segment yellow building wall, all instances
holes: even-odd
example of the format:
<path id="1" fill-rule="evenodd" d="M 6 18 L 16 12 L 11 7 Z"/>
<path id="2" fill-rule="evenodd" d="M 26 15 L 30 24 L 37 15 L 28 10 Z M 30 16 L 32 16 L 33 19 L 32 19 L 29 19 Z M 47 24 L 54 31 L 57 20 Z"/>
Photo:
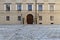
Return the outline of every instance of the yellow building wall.
<path id="1" fill-rule="evenodd" d="M 24 18 L 24 24 L 27 24 L 27 16 L 28 14 L 32 14 L 33 15 L 34 22 L 33 23 L 35 23 L 35 0 L 0 0 L 0 24 L 23 24 L 23 20 L 19 21 L 17 19 L 17 17 L 22 15 L 22 19 Z M 42 24 L 51 24 L 51 23 L 54 23 L 54 24 L 60 24 L 60 0 L 37 0 L 37 5 L 38 3 L 43 3 L 43 11 L 41 12 L 41 11 L 37 11 L 37 24 L 42 23 Z M 11 11 L 8 11 L 8 12 L 4 11 L 4 3 L 11 3 Z M 54 9 L 55 11 L 54 12 L 51 12 L 49 11 L 49 6 L 48 5 L 49 5 L 49 3 L 55 3 L 55 9 Z M 17 9 L 16 8 L 17 3 L 22 3 L 22 11 L 21 12 L 16 11 Z M 32 3 L 33 7 L 32 7 L 33 8 L 32 11 L 28 11 L 27 7 L 28 8 L 28 3 Z M 6 21 L 6 16 L 10 16 L 10 21 Z M 54 16 L 54 21 L 52 21 L 50 20 L 50 16 Z M 39 16 L 42 16 L 42 21 L 39 20 Z M 37 7 L 38 8 L 38 7 Z M 38 10 L 38 9 L 37 9 Z"/>

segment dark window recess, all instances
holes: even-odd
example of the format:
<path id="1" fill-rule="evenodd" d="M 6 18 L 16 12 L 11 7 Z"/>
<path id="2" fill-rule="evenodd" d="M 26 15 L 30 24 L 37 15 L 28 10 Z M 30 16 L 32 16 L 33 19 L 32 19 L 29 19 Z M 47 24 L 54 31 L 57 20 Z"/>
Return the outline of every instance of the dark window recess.
<path id="1" fill-rule="evenodd" d="M 6 11 L 10 11 L 10 4 L 7 4 L 6 7 Z"/>
<path id="2" fill-rule="evenodd" d="M 41 24 L 43 23 L 38 23 Z"/>
<path id="3" fill-rule="evenodd" d="M 50 20 L 53 21 L 54 20 L 54 16 L 50 16 Z"/>
<path id="4" fill-rule="evenodd" d="M 21 21 L 21 16 L 18 16 L 18 21 Z"/>
<path id="5" fill-rule="evenodd" d="M 55 23 L 50 23 L 53 24 Z"/>
<path id="6" fill-rule="evenodd" d="M 42 21 L 42 16 L 39 16 L 39 20 Z"/>
<path id="7" fill-rule="evenodd" d="M 10 19 L 10 17 L 8 16 L 6 16 L 6 20 L 9 21 Z"/>

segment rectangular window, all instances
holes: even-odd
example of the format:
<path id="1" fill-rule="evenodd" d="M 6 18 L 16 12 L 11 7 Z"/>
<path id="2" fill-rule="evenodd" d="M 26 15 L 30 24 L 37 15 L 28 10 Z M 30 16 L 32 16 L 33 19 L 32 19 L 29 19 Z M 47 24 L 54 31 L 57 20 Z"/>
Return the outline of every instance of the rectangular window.
<path id="1" fill-rule="evenodd" d="M 50 16 L 50 20 L 53 21 L 54 20 L 54 16 Z"/>
<path id="2" fill-rule="evenodd" d="M 28 4 L 28 11 L 32 11 L 32 4 Z"/>
<path id="3" fill-rule="evenodd" d="M 50 3 L 49 6 L 50 8 L 49 9 L 50 11 L 54 11 L 54 3 Z"/>
<path id="4" fill-rule="evenodd" d="M 21 16 L 18 16 L 18 21 L 21 21 Z"/>
<path id="5" fill-rule="evenodd" d="M 10 3 L 6 3 L 6 11 L 10 11 Z"/>
<path id="6" fill-rule="evenodd" d="M 20 5 L 22 4 L 17 4 L 17 10 L 20 11 L 21 11 L 22 6 Z"/>
<path id="7" fill-rule="evenodd" d="M 10 19 L 10 17 L 8 16 L 6 16 L 6 20 L 9 21 Z"/>
<path id="8" fill-rule="evenodd" d="M 41 11 L 43 10 L 43 6 L 42 5 L 38 5 L 38 10 Z"/>
<path id="9" fill-rule="evenodd" d="M 50 5 L 50 11 L 54 11 L 54 6 L 52 5 Z"/>
<path id="10" fill-rule="evenodd" d="M 42 21 L 42 16 L 39 16 L 39 20 Z"/>

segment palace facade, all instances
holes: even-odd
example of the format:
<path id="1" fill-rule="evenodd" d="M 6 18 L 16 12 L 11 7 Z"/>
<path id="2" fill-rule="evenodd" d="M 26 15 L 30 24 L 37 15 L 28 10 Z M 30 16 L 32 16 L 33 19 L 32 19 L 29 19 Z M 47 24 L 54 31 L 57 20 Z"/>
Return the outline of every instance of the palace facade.
<path id="1" fill-rule="evenodd" d="M 60 24 L 60 0 L 0 0 L 0 24 Z"/>

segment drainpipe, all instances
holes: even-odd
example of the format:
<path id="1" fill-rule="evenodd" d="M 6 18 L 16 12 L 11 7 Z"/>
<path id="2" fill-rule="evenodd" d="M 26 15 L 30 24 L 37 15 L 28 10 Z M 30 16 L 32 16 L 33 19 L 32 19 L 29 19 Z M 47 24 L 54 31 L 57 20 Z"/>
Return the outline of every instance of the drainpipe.
<path id="1" fill-rule="evenodd" d="M 37 24 L 37 0 L 35 0 L 35 24 Z"/>
<path id="2" fill-rule="evenodd" d="M 24 17 L 23 19 L 23 25 L 24 23 Z"/>
<path id="3" fill-rule="evenodd" d="M 21 23 L 24 24 L 24 18 L 21 13 Z"/>

